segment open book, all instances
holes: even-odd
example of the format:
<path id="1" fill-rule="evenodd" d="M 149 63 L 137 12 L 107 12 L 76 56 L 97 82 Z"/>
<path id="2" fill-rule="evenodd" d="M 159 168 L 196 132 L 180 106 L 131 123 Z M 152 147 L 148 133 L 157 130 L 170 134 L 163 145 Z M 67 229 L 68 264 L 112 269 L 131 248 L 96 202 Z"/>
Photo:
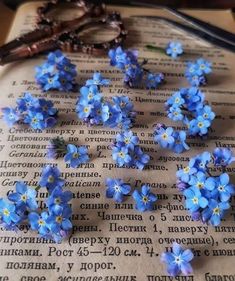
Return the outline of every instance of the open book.
<path id="1" fill-rule="evenodd" d="M 115 168 L 109 148 L 111 141 L 115 134 L 115 130 L 101 127 L 87 127 L 79 121 L 75 112 L 76 93 L 41 93 L 34 79 L 34 67 L 42 63 L 46 56 L 41 56 L 0 67 L 0 82 L 1 106 L 14 106 L 16 99 L 24 92 L 54 100 L 59 111 L 59 121 L 56 127 L 37 133 L 31 129 L 16 127 L 9 129 L 1 119 L 0 132 L 0 194 L 3 198 L 9 190 L 13 190 L 16 181 L 23 181 L 36 186 L 42 167 L 47 163 L 57 164 L 67 182 L 67 187 L 75 194 L 72 203 L 74 232 L 59 245 L 39 238 L 27 227 L 22 226 L 17 233 L 0 229 L 0 280 L 13 280 L 114 281 L 207 280 L 235 280 L 235 270 L 234 265 L 235 245 L 234 234 L 235 228 L 234 197 L 231 208 L 221 226 L 215 228 L 192 220 L 183 206 L 183 199 L 175 187 L 177 168 L 187 165 L 188 158 L 206 150 L 211 151 L 216 147 L 235 146 L 234 108 L 235 104 L 235 55 L 225 51 L 182 31 L 164 23 L 146 18 L 137 18 L 136 15 L 169 15 L 161 10 L 134 8 L 113 7 L 108 9 L 120 11 L 129 33 L 124 47 L 139 49 L 140 58 L 148 58 L 151 71 L 165 73 L 167 82 L 157 90 L 144 90 L 124 87 L 122 83 L 122 75 L 109 66 L 109 60 L 106 56 L 97 58 L 79 53 L 67 54 L 77 66 L 79 84 L 83 85 L 86 80 L 91 78 L 94 71 L 100 71 L 104 77 L 111 79 L 111 86 L 103 88 L 104 95 L 127 95 L 131 98 L 138 113 L 136 124 L 132 130 L 140 137 L 143 149 L 151 155 L 150 165 L 143 171 L 130 168 Z M 213 72 L 210 76 L 208 85 L 202 89 L 217 116 L 207 140 L 190 139 L 189 143 L 191 147 L 189 151 L 179 155 L 161 148 L 153 143 L 153 125 L 159 122 L 174 125 L 165 115 L 164 103 L 169 96 L 180 87 L 187 87 L 188 83 L 183 76 L 186 61 L 195 59 L 201 56 L 213 62 Z M 107 177 L 120 178 L 129 182 L 133 189 L 138 188 L 144 183 L 149 183 L 154 193 L 158 195 L 155 211 L 140 213 L 135 210 L 132 198 L 128 196 L 124 204 L 116 204 L 105 196 L 105 181 Z M 48 143 L 48 138 L 63 136 L 66 141 L 79 145 L 88 144 L 91 157 L 89 164 L 77 169 L 67 168 L 62 158 L 51 162 L 45 158 L 45 147 Z M 195 258 L 193 262 L 194 274 L 187 277 L 168 277 L 165 271 L 165 266 L 160 261 L 160 256 L 175 240 L 194 250 Z M 8 40 L 33 28 L 39 1 L 25 4 L 18 8 L 9 34 Z M 174 60 L 164 55 L 147 50 L 144 45 L 152 44 L 164 47 L 171 40 L 178 40 L 182 42 L 186 53 L 178 60 Z M 234 23 L 230 11 L 199 11 L 195 13 L 189 12 L 215 24 L 218 23 L 229 30 L 234 30 Z M 42 203 L 44 190 L 40 190 L 38 198 Z"/>

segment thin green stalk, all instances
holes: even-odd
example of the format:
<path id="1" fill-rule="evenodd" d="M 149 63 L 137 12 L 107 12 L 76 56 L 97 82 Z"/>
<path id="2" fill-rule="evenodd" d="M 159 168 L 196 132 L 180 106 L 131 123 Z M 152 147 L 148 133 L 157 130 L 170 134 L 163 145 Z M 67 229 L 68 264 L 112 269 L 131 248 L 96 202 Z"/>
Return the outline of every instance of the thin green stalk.
<path id="1" fill-rule="evenodd" d="M 166 54 L 164 49 L 163 48 L 151 45 L 147 44 L 149 45 L 145 45 L 146 48 L 150 50 L 160 52 L 158 53 Z"/>

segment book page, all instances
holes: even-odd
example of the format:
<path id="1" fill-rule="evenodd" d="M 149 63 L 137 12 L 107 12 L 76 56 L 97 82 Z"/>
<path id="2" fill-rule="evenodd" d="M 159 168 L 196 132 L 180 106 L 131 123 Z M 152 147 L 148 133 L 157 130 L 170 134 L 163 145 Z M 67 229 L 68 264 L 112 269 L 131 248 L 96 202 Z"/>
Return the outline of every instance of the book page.
<path id="1" fill-rule="evenodd" d="M 8 33 L 10 29 L 11 24 L 12 24 L 15 13 L 4 5 L 4 4 L 0 2 L 0 24 L 1 22 L 0 31 L 0 45 L 2 45 L 5 41 L 7 37 Z"/>
<path id="2" fill-rule="evenodd" d="M 156 90 L 129 89 L 122 85 L 122 73 L 109 65 L 109 60 L 107 56 L 95 58 L 81 53 L 67 54 L 78 69 L 78 83 L 82 86 L 92 75 L 94 71 L 100 71 L 104 77 L 111 80 L 110 86 L 102 88 L 103 94 L 108 97 L 115 95 L 126 95 L 130 97 L 138 114 L 136 123 L 132 130 L 140 137 L 142 149 L 151 156 L 151 161 L 143 171 L 132 168 L 117 168 L 112 159 L 110 145 L 118 130 L 101 127 L 86 127 L 78 118 L 75 112 L 75 104 L 79 93 L 41 92 L 34 79 L 34 67 L 46 60 L 44 55 L 1 67 L 0 78 L 1 106 L 14 106 L 17 98 L 25 92 L 30 92 L 36 96 L 53 100 L 59 111 L 59 120 L 56 127 L 39 132 L 24 126 L 9 128 L 0 119 L 0 181 L 1 187 L 0 196 L 5 197 L 7 192 L 14 190 L 15 181 L 24 181 L 30 185 L 35 186 L 40 178 L 42 167 L 49 163 L 57 165 L 66 181 L 66 188 L 74 193 L 72 204 L 73 214 L 72 221 L 74 226 L 72 234 L 59 245 L 40 238 L 25 225 L 16 232 L 0 230 L 0 280 L 99 281 L 149 281 L 172 280 L 235 280 L 234 258 L 235 252 L 234 234 L 235 226 L 234 198 L 226 218 L 218 228 L 192 221 L 188 211 L 184 209 L 184 200 L 175 186 L 177 169 L 186 165 L 190 157 L 207 150 L 211 151 L 216 147 L 235 147 L 235 133 L 234 120 L 235 92 L 234 88 L 235 74 L 234 54 L 225 51 L 165 23 L 145 18 L 137 18 L 132 15 L 168 15 L 160 10 L 117 8 L 123 14 L 126 27 L 129 33 L 124 47 L 139 49 L 140 60 L 146 57 L 149 61 L 148 68 L 153 72 L 164 72 L 167 83 Z M 161 148 L 153 142 L 153 125 L 160 122 L 170 126 L 177 126 L 167 118 L 164 108 L 164 103 L 178 88 L 189 86 L 183 75 L 185 69 L 186 61 L 195 59 L 201 56 L 213 62 L 213 72 L 209 77 L 208 86 L 201 88 L 217 116 L 213 123 L 211 132 L 206 140 L 189 138 L 190 150 L 179 155 Z M 141 213 L 134 209 L 134 201 L 130 195 L 121 205 L 105 197 L 105 179 L 109 178 L 120 178 L 131 185 L 133 190 L 145 183 L 150 185 L 154 194 L 158 196 L 154 211 Z M 62 135 L 66 142 L 78 145 L 88 145 L 91 158 L 89 163 L 76 169 L 68 168 L 62 159 L 51 161 L 45 158 L 46 149 L 49 139 Z M 195 257 L 192 263 L 194 274 L 187 277 L 168 277 L 165 271 L 165 265 L 160 262 L 160 254 L 170 248 L 173 241 L 180 242 L 184 247 L 193 249 Z M 33 28 L 36 15 L 36 7 L 39 3 L 30 3 L 21 7 L 15 20 L 9 39 Z M 178 60 L 174 60 L 164 55 L 149 51 L 145 47 L 146 43 L 165 47 L 170 40 L 180 40 L 184 46 L 185 54 Z M 40 204 L 45 200 L 46 191 L 42 189 L 37 196 Z M 231 165 L 227 172 L 234 178 L 235 165 Z M 208 20 L 213 17 L 213 13 L 208 11 Z"/>

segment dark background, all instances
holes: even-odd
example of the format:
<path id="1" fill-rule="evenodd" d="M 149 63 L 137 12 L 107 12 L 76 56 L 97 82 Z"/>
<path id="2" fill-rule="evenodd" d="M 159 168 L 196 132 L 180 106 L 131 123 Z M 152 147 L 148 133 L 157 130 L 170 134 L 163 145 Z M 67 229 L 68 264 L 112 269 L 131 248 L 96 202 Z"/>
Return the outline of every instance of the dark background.
<path id="1" fill-rule="evenodd" d="M 235 8 L 235 0 L 142 0 L 141 2 L 145 2 L 147 6 L 148 2 L 150 4 L 162 5 L 166 6 L 182 8 Z M 18 0 L 3 0 L 4 3 L 9 7 L 13 9 L 17 8 L 15 7 L 18 7 L 16 6 L 26 1 Z M 107 4 L 126 5 L 127 5 L 132 1 L 122 0 L 104 1 L 106 0 L 102 1 Z"/>

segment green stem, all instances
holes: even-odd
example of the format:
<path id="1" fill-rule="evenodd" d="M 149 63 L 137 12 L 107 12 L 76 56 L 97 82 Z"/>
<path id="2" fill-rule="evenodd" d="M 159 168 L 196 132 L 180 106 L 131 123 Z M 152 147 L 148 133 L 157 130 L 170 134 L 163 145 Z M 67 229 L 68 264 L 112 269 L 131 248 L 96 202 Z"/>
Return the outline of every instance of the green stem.
<path id="1" fill-rule="evenodd" d="M 151 45 L 147 44 L 149 45 L 145 45 L 146 48 L 153 51 L 157 51 L 163 54 L 166 54 L 164 49 L 163 48 Z"/>
<path id="2" fill-rule="evenodd" d="M 61 148 L 56 148 L 56 151 L 60 153 L 66 153 L 67 151 L 65 147 Z"/>
<path id="3" fill-rule="evenodd" d="M 35 191 L 37 191 L 38 192 L 41 187 L 42 186 L 36 186 L 34 187 Z"/>

